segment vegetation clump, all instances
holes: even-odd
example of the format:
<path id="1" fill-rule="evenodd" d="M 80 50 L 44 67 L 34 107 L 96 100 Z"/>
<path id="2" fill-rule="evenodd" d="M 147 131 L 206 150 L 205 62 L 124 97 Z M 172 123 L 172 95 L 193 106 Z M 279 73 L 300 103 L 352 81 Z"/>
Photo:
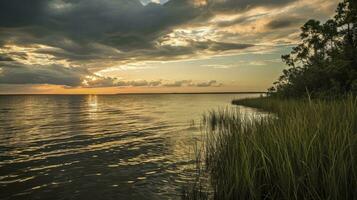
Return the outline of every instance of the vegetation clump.
<path id="1" fill-rule="evenodd" d="M 212 112 L 205 120 L 207 129 L 205 143 L 205 166 L 210 175 L 214 199 L 347 199 L 356 199 L 357 177 L 357 162 L 356 158 L 357 152 L 357 99 L 351 96 L 346 99 L 337 101 L 314 100 L 310 101 L 292 100 L 284 100 L 272 98 L 262 98 L 251 101 L 237 101 L 236 103 L 249 106 L 259 104 L 263 108 L 275 111 L 276 115 L 250 119 L 238 113 L 229 111 Z"/>
<path id="2" fill-rule="evenodd" d="M 200 150 L 202 157 L 197 159 L 198 175 L 203 177 L 209 175 L 210 191 L 204 186 L 205 182 L 195 183 L 193 188 L 187 189 L 183 199 L 319 199 L 324 200 L 357 199 L 356 189 L 357 185 L 357 98 L 352 95 L 346 98 L 333 101 L 317 99 L 307 100 L 284 99 L 268 97 L 264 98 L 238 100 L 233 103 L 255 107 L 273 112 L 268 115 L 252 117 L 245 116 L 238 112 L 230 110 L 213 111 L 204 118 L 205 131 L 203 149 Z"/>
<path id="3" fill-rule="evenodd" d="M 282 60 L 290 67 L 284 70 L 278 81 L 274 83 L 274 86 L 269 89 L 269 94 L 281 97 L 301 97 L 305 96 L 320 97 L 334 97 L 344 95 L 351 93 L 357 94 L 357 1 L 353 0 L 345 0 L 339 4 L 333 19 L 328 20 L 323 24 L 319 21 L 311 19 L 302 26 L 300 36 L 301 42 L 294 48 L 290 54 L 282 56 Z"/>

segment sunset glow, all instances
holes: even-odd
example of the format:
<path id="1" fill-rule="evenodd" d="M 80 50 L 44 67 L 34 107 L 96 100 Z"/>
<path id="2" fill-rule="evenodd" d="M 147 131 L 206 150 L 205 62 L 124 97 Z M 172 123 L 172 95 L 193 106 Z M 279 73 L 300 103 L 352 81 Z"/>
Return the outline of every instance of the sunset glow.
<path id="1" fill-rule="evenodd" d="M 11 14 L 17 11 L 4 12 L 0 21 L 0 93 L 51 93 L 55 94 L 102 93 L 126 93 L 137 92 L 141 93 L 162 92 L 224 92 L 263 91 L 275 81 L 284 66 L 280 59 L 280 55 L 289 52 L 296 43 L 300 26 L 309 18 L 317 18 L 324 20 L 332 16 L 337 2 L 325 0 L 304 0 L 270 1 L 266 3 L 243 1 L 239 3 L 234 1 L 208 1 L 204 0 L 186 1 L 182 0 L 160 1 L 139 0 L 101 1 L 74 1 L 53 0 L 46 2 L 39 2 L 32 6 L 41 10 L 26 17 L 28 6 L 24 5 L 18 19 Z M 97 12 L 90 11 L 95 7 Z M 83 17 L 73 18 L 78 15 Z"/>

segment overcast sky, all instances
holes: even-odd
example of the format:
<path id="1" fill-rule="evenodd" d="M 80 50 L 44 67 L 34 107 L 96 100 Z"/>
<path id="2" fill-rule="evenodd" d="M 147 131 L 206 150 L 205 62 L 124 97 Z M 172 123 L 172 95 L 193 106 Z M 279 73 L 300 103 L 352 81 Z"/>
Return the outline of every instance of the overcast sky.
<path id="1" fill-rule="evenodd" d="M 287 54 L 298 41 L 299 29 L 310 17 L 323 21 L 333 16 L 338 0 L 332 0 L 140 0 L 0 0 L 0 93 L 108 93 L 131 92 L 164 92 L 265 91 L 278 77 L 284 67 L 280 59 L 281 54 Z"/>

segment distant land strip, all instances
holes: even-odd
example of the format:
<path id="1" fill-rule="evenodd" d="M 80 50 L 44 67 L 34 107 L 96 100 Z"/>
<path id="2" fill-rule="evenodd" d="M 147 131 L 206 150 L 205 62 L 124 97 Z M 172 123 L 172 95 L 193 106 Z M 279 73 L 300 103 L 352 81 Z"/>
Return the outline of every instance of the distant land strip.
<path id="1" fill-rule="evenodd" d="M 247 92 L 181 92 L 177 92 L 164 93 L 166 92 L 160 93 L 125 93 L 107 94 L 90 94 L 92 93 L 84 94 L 15 94 L 17 93 L 11 94 L 0 94 L 0 96 L 38 96 L 48 96 L 52 95 L 65 96 L 69 96 L 91 95 L 167 95 L 178 94 L 176 95 L 185 94 L 265 94 L 268 92 L 254 91 L 249 91 Z"/>
<path id="2" fill-rule="evenodd" d="M 118 93 L 115 95 L 132 95 L 130 94 L 137 95 L 144 95 L 161 94 L 264 94 L 268 92 L 260 92 L 250 91 L 248 92 L 172 92 L 164 93 L 166 92 L 160 93 Z"/>

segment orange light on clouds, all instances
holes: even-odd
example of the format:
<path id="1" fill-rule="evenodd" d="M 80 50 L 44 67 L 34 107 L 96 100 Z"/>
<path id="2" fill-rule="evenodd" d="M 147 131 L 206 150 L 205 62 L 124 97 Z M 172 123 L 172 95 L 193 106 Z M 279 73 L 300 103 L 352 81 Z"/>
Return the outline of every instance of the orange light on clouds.
<path id="1" fill-rule="evenodd" d="M 194 0 L 194 5 L 197 6 L 203 6 L 207 5 L 207 0 Z"/>
<path id="2" fill-rule="evenodd" d="M 12 86 L 13 90 L 3 91 L 0 92 L 2 94 L 72 94 L 76 95 L 85 94 L 107 94 L 134 93 L 132 94 L 139 93 L 194 93 L 217 92 L 238 92 L 265 91 L 265 86 L 258 87 L 255 85 L 230 86 L 214 87 L 192 87 L 188 86 L 182 87 L 112 87 L 90 88 L 82 88 L 84 87 L 73 88 L 55 85 L 18 85 L 16 86 Z"/>

